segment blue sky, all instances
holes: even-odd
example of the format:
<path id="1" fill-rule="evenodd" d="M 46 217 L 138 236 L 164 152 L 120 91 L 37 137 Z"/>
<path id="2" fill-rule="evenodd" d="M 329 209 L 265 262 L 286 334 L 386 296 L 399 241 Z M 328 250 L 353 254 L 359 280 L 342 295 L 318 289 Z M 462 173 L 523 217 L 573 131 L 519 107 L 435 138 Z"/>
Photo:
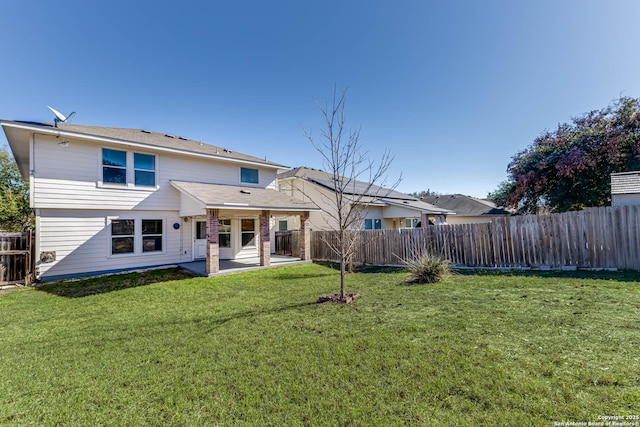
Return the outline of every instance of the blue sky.
<path id="1" fill-rule="evenodd" d="M 395 157 L 388 175 L 391 180 L 403 175 L 398 190 L 406 192 L 423 190 L 484 196 L 503 180 L 511 157 L 531 143 L 540 133 L 585 112 L 604 107 L 621 95 L 640 97 L 640 57 L 638 53 L 640 2 L 634 0 L 370 1 L 179 1 L 36 1 L 4 2 L 0 22 L 1 57 L 0 74 L 0 119 L 51 121 L 48 104 L 66 114 L 75 110 L 74 124 L 143 128 L 180 135 L 293 166 L 322 167 L 321 159 L 304 137 L 303 128 L 319 134 L 322 119 L 313 99 L 329 100 L 334 86 L 348 88 L 347 119 L 352 128 L 361 127 L 361 144 L 375 160 L 388 148 Z"/>

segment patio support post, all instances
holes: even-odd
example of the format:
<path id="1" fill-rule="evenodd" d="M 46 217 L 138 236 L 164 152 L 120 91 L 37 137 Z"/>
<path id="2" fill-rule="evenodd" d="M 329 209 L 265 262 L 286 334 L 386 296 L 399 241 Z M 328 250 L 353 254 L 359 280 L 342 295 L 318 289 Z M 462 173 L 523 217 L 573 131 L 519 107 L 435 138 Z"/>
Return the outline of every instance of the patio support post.
<path id="1" fill-rule="evenodd" d="M 207 274 L 219 273 L 219 231 L 218 229 L 219 209 L 207 209 L 206 230 L 207 244 L 206 267 Z"/>
<path id="2" fill-rule="evenodd" d="M 310 243 L 311 239 L 311 235 L 309 215 L 309 211 L 304 211 L 300 216 L 300 256 L 301 260 L 311 260 L 311 247 Z"/>
<path id="3" fill-rule="evenodd" d="M 422 213 L 421 216 L 421 227 L 425 229 L 429 226 L 429 221 L 428 216 L 426 213 Z"/>
<path id="4" fill-rule="evenodd" d="M 270 211 L 264 209 L 261 213 L 259 220 L 260 226 L 260 244 L 259 248 L 260 260 L 260 266 L 270 266 L 270 252 L 271 248 L 270 243 L 270 229 L 269 225 L 270 215 Z"/>

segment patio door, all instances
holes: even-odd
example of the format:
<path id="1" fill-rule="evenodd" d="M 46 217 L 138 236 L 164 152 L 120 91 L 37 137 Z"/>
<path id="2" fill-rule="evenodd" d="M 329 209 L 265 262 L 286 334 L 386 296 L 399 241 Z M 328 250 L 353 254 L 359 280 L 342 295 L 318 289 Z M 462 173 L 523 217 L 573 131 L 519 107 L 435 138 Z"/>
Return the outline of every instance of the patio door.
<path id="1" fill-rule="evenodd" d="M 219 259 L 232 259 L 233 257 L 231 233 L 231 219 L 219 219 L 218 227 L 219 229 Z M 196 220 L 194 223 L 194 246 L 193 251 L 194 255 L 194 259 L 206 259 L 207 250 L 206 227 L 206 221 L 202 220 Z"/>

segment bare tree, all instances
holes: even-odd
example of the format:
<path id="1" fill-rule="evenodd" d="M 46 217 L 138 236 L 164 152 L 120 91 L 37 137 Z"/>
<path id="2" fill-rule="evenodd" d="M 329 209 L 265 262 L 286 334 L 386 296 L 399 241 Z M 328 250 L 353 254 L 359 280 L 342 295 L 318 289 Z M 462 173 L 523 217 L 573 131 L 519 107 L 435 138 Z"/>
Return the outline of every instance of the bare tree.
<path id="1" fill-rule="evenodd" d="M 337 226 L 335 241 L 324 241 L 338 258 L 340 266 L 340 284 L 339 301 L 348 302 L 345 286 L 346 265 L 356 250 L 368 207 L 387 195 L 398 185 L 400 179 L 385 189 L 387 172 L 393 159 L 388 149 L 383 154 L 379 162 L 372 161 L 360 144 L 360 128 L 353 130 L 347 128 L 345 118 L 346 88 L 339 96 L 334 86 L 332 103 L 316 103 L 322 115 L 324 123 L 320 138 L 315 138 L 306 130 L 305 135 L 323 158 L 323 168 L 331 177 L 332 193 L 320 195 L 325 199 L 322 204 L 314 202 L 319 207 L 323 207 L 325 212 Z"/>

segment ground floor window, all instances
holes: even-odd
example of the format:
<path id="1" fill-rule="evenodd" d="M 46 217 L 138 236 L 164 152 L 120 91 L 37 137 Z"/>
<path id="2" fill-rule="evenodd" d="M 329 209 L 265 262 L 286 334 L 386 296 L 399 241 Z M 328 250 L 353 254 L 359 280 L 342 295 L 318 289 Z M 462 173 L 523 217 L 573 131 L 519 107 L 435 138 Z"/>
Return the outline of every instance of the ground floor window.
<path id="1" fill-rule="evenodd" d="M 137 254 L 163 251 L 164 231 L 164 220 L 160 219 L 143 219 L 139 220 L 131 219 L 113 219 L 110 226 L 111 230 L 111 255 L 132 254 Z"/>
<path id="2" fill-rule="evenodd" d="M 218 223 L 219 241 L 219 247 L 224 248 L 231 248 L 231 219 L 219 219 Z"/>
<path id="3" fill-rule="evenodd" d="M 255 236 L 255 219 L 241 219 L 241 229 L 242 247 L 256 247 Z"/>
<path id="4" fill-rule="evenodd" d="M 278 227 L 278 231 L 287 231 L 288 229 L 288 224 L 287 220 L 279 220 Z"/>
<path id="5" fill-rule="evenodd" d="M 142 220 L 142 252 L 153 252 L 162 251 L 163 235 L 163 220 Z"/>
<path id="6" fill-rule="evenodd" d="M 369 218 L 365 219 L 365 230 L 377 230 L 382 229 L 382 220 L 380 219 L 372 219 Z"/>
<path id="7" fill-rule="evenodd" d="M 418 226 L 419 220 L 418 218 L 405 218 L 405 228 L 415 228 Z"/>
<path id="8" fill-rule="evenodd" d="M 121 219 L 111 221 L 111 254 L 121 254 L 132 253 L 134 252 L 135 230 L 135 221 L 130 219 Z"/>

